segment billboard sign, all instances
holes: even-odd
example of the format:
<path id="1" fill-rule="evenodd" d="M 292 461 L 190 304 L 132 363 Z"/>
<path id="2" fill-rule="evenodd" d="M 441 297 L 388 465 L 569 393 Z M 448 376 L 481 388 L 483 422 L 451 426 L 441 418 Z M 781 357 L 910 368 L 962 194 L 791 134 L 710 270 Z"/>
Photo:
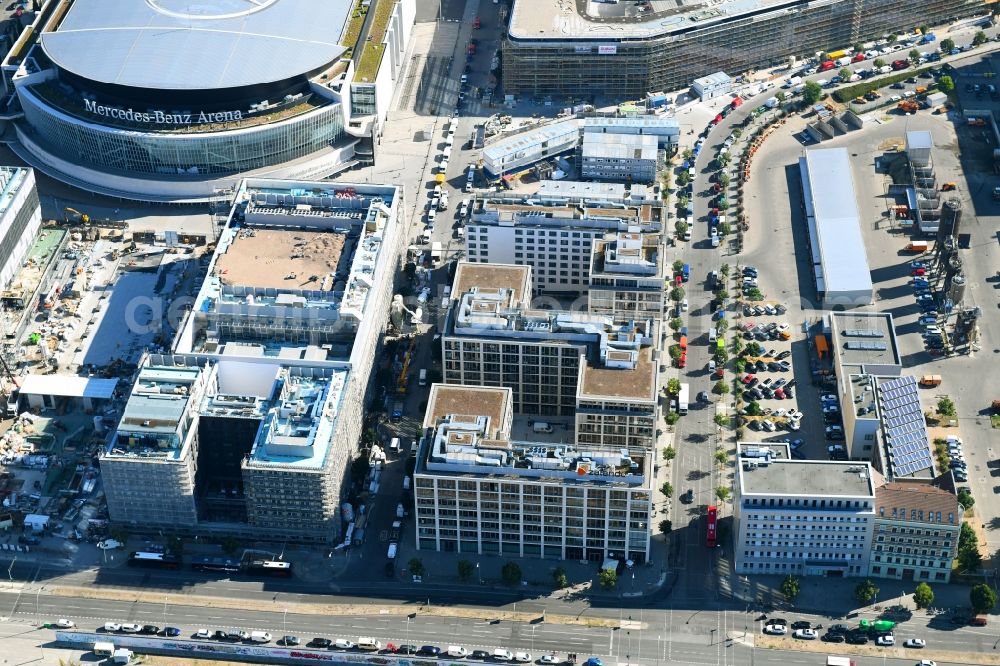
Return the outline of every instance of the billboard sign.
<path id="1" fill-rule="evenodd" d="M 598 45 L 598 53 L 602 55 L 613 55 L 617 53 L 617 45 Z"/>

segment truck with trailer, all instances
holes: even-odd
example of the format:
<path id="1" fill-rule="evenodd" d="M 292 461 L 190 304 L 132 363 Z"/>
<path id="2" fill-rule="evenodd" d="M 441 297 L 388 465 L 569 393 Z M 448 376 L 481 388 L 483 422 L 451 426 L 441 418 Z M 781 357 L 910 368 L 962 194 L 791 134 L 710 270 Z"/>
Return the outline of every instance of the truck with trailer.
<path id="1" fill-rule="evenodd" d="M 690 388 L 688 383 L 681 383 L 678 395 L 678 413 L 683 415 L 688 413 Z"/>

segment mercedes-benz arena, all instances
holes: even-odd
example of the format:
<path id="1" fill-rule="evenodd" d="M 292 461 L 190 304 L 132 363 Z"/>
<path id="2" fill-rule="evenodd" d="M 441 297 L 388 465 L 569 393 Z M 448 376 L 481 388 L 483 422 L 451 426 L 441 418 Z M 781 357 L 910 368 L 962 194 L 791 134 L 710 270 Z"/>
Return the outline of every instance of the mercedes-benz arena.
<path id="1" fill-rule="evenodd" d="M 344 112 L 339 92 L 351 66 L 339 41 L 353 0 L 137 0 L 109 3 L 104 0 L 65 0 L 53 10 L 13 79 L 23 116 L 16 121 L 17 144 L 13 147 L 23 159 L 48 175 L 84 189 L 133 200 L 195 202 L 218 198 L 246 175 L 305 178 L 328 176 L 352 158 L 354 141 L 344 133 Z"/>

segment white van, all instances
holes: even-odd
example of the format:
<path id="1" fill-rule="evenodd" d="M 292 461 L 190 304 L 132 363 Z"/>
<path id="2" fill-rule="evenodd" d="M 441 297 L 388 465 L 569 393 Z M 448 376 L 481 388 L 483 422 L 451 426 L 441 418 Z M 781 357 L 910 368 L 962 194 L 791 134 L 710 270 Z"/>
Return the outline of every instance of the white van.
<path id="1" fill-rule="evenodd" d="M 710 328 L 708 332 L 708 338 L 709 344 L 715 344 L 717 339 L 717 332 L 715 328 Z"/>
<path id="2" fill-rule="evenodd" d="M 468 655 L 468 650 L 460 646 L 456 646 L 452 645 L 447 647 L 446 654 L 450 657 L 462 658 Z"/>
<path id="3" fill-rule="evenodd" d="M 552 425 L 546 422 L 535 422 L 533 425 L 533 431 L 536 433 L 552 433 L 553 429 Z"/>
<path id="4" fill-rule="evenodd" d="M 387 556 L 388 560 L 394 560 L 396 556 L 398 547 L 396 542 L 391 542 L 388 547 Z"/>
<path id="5" fill-rule="evenodd" d="M 397 436 L 391 439 L 389 448 L 391 452 L 398 454 L 400 451 L 400 440 Z"/>
<path id="6" fill-rule="evenodd" d="M 493 660 L 498 661 L 510 661 L 513 657 L 511 652 L 503 648 L 496 648 L 493 652 L 492 656 Z"/>
<path id="7" fill-rule="evenodd" d="M 368 637 L 359 637 L 357 645 L 358 650 L 365 651 L 378 651 L 382 649 L 382 643 L 374 638 Z"/>
<path id="8" fill-rule="evenodd" d="M 427 385 L 427 370 L 422 368 L 419 372 L 418 383 L 419 386 L 424 387 Z"/>
<path id="9" fill-rule="evenodd" d="M 255 643 L 267 643 L 272 640 L 272 636 L 268 632 L 260 631 L 252 631 L 250 634 L 250 640 Z"/>

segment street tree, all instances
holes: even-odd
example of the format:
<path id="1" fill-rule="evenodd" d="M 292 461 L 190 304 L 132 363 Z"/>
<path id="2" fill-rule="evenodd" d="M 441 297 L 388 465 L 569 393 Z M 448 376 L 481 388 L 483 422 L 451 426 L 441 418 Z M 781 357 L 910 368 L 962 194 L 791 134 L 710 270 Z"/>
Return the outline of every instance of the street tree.
<path id="1" fill-rule="evenodd" d="M 664 534 L 669 534 L 672 530 L 672 523 L 669 519 L 665 519 L 660 521 L 659 526 L 660 532 Z"/>
<path id="2" fill-rule="evenodd" d="M 864 46 L 862 42 L 857 42 L 853 44 L 852 49 L 854 53 L 862 53 L 864 50 Z"/>
<path id="3" fill-rule="evenodd" d="M 717 394 L 724 395 L 728 393 L 730 389 L 728 383 L 724 380 L 719 380 L 714 384 L 713 388 L 713 392 Z"/>
<path id="4" fill-rule="evenodd" d="M 873 62 L 873 66 L 876 68 L 880 68 L 885 66 L 886 64 L 885 60 L 881 58 L 876 58 Z"/>
<path id="5" fill-rule="evenodd" d="M 854 591 L 854 595 L 857 601 L 863 605 L 867 605 L 873 601 L 878 596 L 879 588 L 870 580 L 865 580 L 857 584 Z"/>
<path id="6" fill-rule="evenodd" d="M 917 63 L 920 58 L 920 52 L 916 49 L 912 49 L 908 55 L 909 60 L 913 63 Z"/>
<path id="7" fill-rule="evenodd" d="M 667 390 L 668 394 L 672 395 L 676 395 L 679 393 L 681 386 L 681 381 L 677 378 L 672 378 L 667 381 Z"/>
<path id="8" fill-rule="evenodd" d="M 664 459 L 668 461 L 672 460 L 676 458 L 676 448 L 669 446 L 663 448 L 662 454 Z"/>
<path id="9" fill-rule="evenodd" d="M 957 497 L 960 504 L 967 510 L 973 507 L 975 503 L 975 500 L 968 488 L 963 487 L 958 490 Z"/>
<path id="10" fill-rule="evenodd" d="M 727 222 L 722 222 L 718 226 L 719 233 L 723 236 L 729 235 L 732 231 L 731 225 Z"/>
<path id="11" fill-rule="evenodd" d="M 792 575 L 789 575 L 782 581 L 780 589 L 782 593 L 789 602 L 792 602 L 796 599 L 800 592 L 800 579 Z"/>
<path id="12" fill-rule="evenodd" d="M 730 184 L 731 180 L 730 176 L 724 173 L 720 175 L 719 180 L 720 185 L 724 188 Z"/>
<path id="13" fill-rule="evenodd" d="M 522 579 L 522 572 L 520 567 L 514 562 L 506 562 L 501 569 L 501 578 L 504 583 L 509 586 L 518 585 Z"/>
<path id="14" fill-rule="evenodd" d="M 670 293 L 670 297 L 673 301 L 678 302 L 684 299 L 685 295 L 685 290 L 681 287 L 674 287 Z"/>
<path id="15" fill-rule="evenodd" d="M 680 420 L 680 415 L 676 412 L 672 411 L 667 411 L 664 416 L 665 422 L 669 425 L 674 425 Z"/>
<path id="16" fill-rule="evenodd" d="M 422 576 L 424 572 L 424 566 L 421 559 L 416 557 L 409 560 L 408 565 L 409 572 L 413 575 Z"/>
<path id="17" fill-rule="evenodd" d="M 940 43 L 940 49 L 943 53 L 947 54 L 951 52 L 955 47 L 955 43 L 953 39 L 949 38 L 944 38 Z"/>
<path id="18" fill-rule="evenodd" d="M 974 586 L 970 591 L 970 603 L 975 613 L 986 613 L 990 611 L 995 607 L 997 600 L 997 594 L 990 586 L 985 583 L 981 583 Z"/>
<path id="19" fill-rule="evenodd" d="M 924 609 L 928 608 L 933 604 L 934 598 L 934 594 L 932 588 L 925 582 L 921 582 L 916 587 L 913 594 L 913 599 L 917 609 Z"/>
<path id="20" fill-rule="evenodd" d="M 693 149 L 690 148 L 683 150 L 682 155 L 683 159 L 686 160 L 690 161 L 694 156 L 694 154 Z"/>
<path id="21" fill-rule="evenodd" d="M 762 416 L 763 412 L 759 402 L 755 401 L 751 401 L 746 408 L 748 415 L 753 416 Z"/>
<path id="22" fill-rule="evenodd" d="M 683 270 L 684 262 L 681 260 L 675 260 L 672 265 L 672 269 L 674 273 L 679 273 Z"/>
<path id="23" fill-rule="evenodd" d="M 804 102 L 809 105 L 814 104 L 819 101 L 823 94 L 823 91 L 820 85 L 813 81 L 809 81 L 805 83 L 802 93 Z"/>
<path id="24" fill-rule="evenodd" d="M 683 326 L 683 322 L 681 318 L 674 317 L 676 318 L 671 318 L 668 324 L 671 329 L 676 332 Z"/>
<path id="25" fill-rule="evenodd" d="M 717 348 L 713 355 L 713 359 L 719 364 L 724 364 L 728 361 L 729 357 L 728 352 L 723 348 Z"/>
<path id="26" fill-rule="evenodd" d="M 747 298 L 752 301 L 760 301 L 764 299 L 764 296 L 760 289 L 755 287 L 749 290 L 747 294 Z"/>
<path id="27" fill-rule="evenodd" d="M 721 502 L 725 502 L 730 498 L 731 494 L 731 490 L 727 487 L 723 486 L 718 486 L 715 491 L 716 498 Z"/>
<path id="28" fill-rule="evenodd" d="M 615 569 L 609 568 L 602 568 L 599 575 L 599 579 L 601 587 L 608 589 L 615 587 L 617 584 L 617 573 Z"/>
<path id="29" fill-rule="evenodd" d="M 937 86 L 940 91 L 946 93 L 952 92 L 955 88 L 954 80 L 951 76 L 947 75 L 942 75 L 937 82 Z"/>
<path id="30" fill-rule="evenodd" d="M 673 493 L 673 488 L 672 484 L 668 482 L 664 482 L 661 487 L 661 491 L 665 497 L 671 498 Z"/>
<path id="31" fill-rule="evenodd" d="M 723 289 L 720 289 L 716 294 L 716 295 L 719 299 L 724 301 L 725 300 L 729 298 L 729 294 L 727 290 Z"/>
<path id="32" fill-rule="evenodd" d="M 847 82 L 852 75 L 852 71 L 848 67 L 844 67 L 839 70 L 838 75 L 840 78 L 841 82 Z"/>
<path id="33" fill-rule="evenodd" d="M 686 222 L 678 220 L 675 224 L 675 230 L 678 236 L 683 236 L 688 230 L 689 226 Z"/>
<path id="34" fill-rule="evenodd" d="M 458 576 L 461 581 L 468 581 L 473 577 L 475 570 L 475 565 L 468 560 L 462 559 L 457 562 L 457 570 Z"/>
<path id="35" fill-rule="evenodd" d="M 989 40 L 985 32 L 980 30 L 975 33 L 971 43 L 975 46 L 980 46 Z"/>
<path id="36" fill-rule="evenodd" d="M 718 465 L 723 466 L 729 461 L 729 456 L 726 450 L 719 448 L 721 449 L 717 449 L 714 455 L 715 460 Z"/>
<path id="37" fill-rule="evenodd" d="M 562 589 L 568 587 L 568 578 L 565 569 L 561 567 L 557 567 L 553 572 L 553 583 L 557 589 Z"/>
<path id="38" fill-rule="evenodd" d="M 893 44 L 897 42 L 898 38 L 898 36 L 894 33 L 890 33 L 887 37 L 887 39 L 889 44 Z"/>
<path id="39" fill-rule="evenodd" d="M 729 276 L 729 275 L 731 271 L 731 266 L 728 264 L 724 264 L 719 268 L 720 273 L 724 276 Z"/>

